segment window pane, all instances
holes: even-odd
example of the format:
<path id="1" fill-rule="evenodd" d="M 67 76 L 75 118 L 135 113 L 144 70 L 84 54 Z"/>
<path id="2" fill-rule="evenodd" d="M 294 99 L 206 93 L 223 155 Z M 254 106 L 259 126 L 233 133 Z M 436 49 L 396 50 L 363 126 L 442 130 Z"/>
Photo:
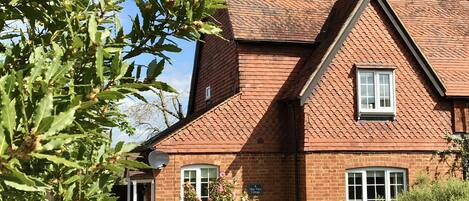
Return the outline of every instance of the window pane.
<path id="1" fill-rule="evenodd" d="M 352 200 L 356 199 L 355 196 L 355 190 L 353 186 L 349 186 L 348 189 L 349 199 Z"/>
<path id="2" fill-rule="evenodd" d="M 201 177 L 204 178 L 208 178 L 208 169 L 206 168 L 202 168 L 201 171 Z"/>
<path id="3" fill-rule="evenodd" d="M 384 185 L 382 186 L 377 186 L 376 189 L 376 194 L 377 192 L 376 198 L 381 199 L 385 198 L 385 187 Z"/>
<path id="4" fill-rule="evenodd" d="M 349 173 L 348 176 L 348 184 L 351 185 L 355 184 L 354 174 L 353 173 Z"/>
<path id="5" fill-rule="evenodd" d="M 368 109 L 375 109 L 375 98 L 374 73 L 372 72 L 361 72 L 360 74 L 359 72 L 360 78 L 360 89 L 361 93 L 360 94 L 361 108 Z"/>
<path id="6" fill-rule="evenodd" d="M 397 184 L 402 184 L 403 185 L 404 184 L 403 173 L 395 173 L 397 178 Z"/>
<path id="7" fill-rule="evenodd" d="M 201 196 L 208 196 L 208 190 L 209 192 L 208 183 L 202 183 L 201 186 Z"/>
<path id="8" fill-rule="evenodd" d="M 209 171 L 209 177 L 212 178 L 217 178 L 218 176 L 217 168 L 210 168 Z"/>
<path id="9" fill-rule="evenodd" d="M 379 74 L 379 78 L 380 94 L 379 93 L 380 105 L 382 107 L 391 107 L 390 94 L 391 87 L 390 80 L 390 74 Z"/>
<path id="10" fill-rule="evenodd" d="M 367 189 L 367 195 L 368 199 L 374 199 L 376 198 L 375 194 L 375 190 L 374 186 L 368 186 Z"/>
<path id="11" fill-rule="evenodd" d="M 356 173 L 358 174 L 354 174 L 356 175 L 355 180 L 355 184 L 361 185 L 362 183 L 362 178 L 361 173 Z"/>
<path id="12" fill-rule="evenodd" d="M 385 176 L 384 171 L 376 171 L 375 173 L 376 177 L 375 175 L 376 179 L 376 184 L 383 184 L 384 186 L 385 182 Z"/>
<path id="13" fill-rule="evenodd" d="M 362 186 L 357 186 L 355 191 L 356 193 L 356 198 L 355 199 L 359 200 L 363 199 L 362 192 Z"/>
<path id="14" fill-rule="evenodd" d="M 404 186 L 402 185 L 398 186 L 397 187 L 397 193 L 399 194 L 403 192 L 404 190 Z"/>
<path id="15" fill-rule="evenodd" d="M 395 199 L 396 198 L 396 194 L 397 190 L 396 186 L 391 185 L 390 190 L 391 199 Z"/>

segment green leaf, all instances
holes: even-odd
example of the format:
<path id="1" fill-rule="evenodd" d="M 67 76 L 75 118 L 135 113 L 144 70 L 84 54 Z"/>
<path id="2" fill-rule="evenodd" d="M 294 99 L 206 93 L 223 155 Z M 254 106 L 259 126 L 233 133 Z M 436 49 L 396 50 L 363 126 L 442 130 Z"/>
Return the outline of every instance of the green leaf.
<path id="1" fill-rule="evenodd" d="M 51 126 L 54 120 L 54 117 L 53 116 L 49 116 L 49 117 L 44 118 L 39 125 L 37 129 L 37 132 L 42 134 L 47 132 Z"/>
<path id="2" fill-rule="evenodd" d="M 171 52 L 181 52 L 182 49 L 176 46 L 177 45 L 170 44 L 166 44 L 162 46 L 163 50 Z"/>
<path id="3" fill-rule="evenodd" d="M 123 165 L 128 168 L 133 169 L 149 169 L 152 168 L 148 165 L 144 163 L 138 161 L 132 160 L 120 160 L 117 162 Z"/>
<path id="4" fill-rule="evenodd" d="M 51 111 L 53 108 L 53 97 L 51 92 L 48 92 L 41 100 L 38 105 L 35 112 L 34 123 L 37 127 L 39 126 L 43 118 L 50 116 Z"/>
<path id="5" fill-rule="evenodd" d="M 105 165 L 104 164 L 104 168 L 112 171 L 115 173 L 119 174 L 123 174 L 125 172 L 125 168 L 115 165 L 109 164 Z"/>
<path id="6" fill-rule="evenodd" d="M 20 184 L 16 182 L 7 180 L 2 181 L 7 185 L 11 187 L 21 191 L 36 192 L 42 191 L 44 190 L 34 187 L 24 184 Z"/>
<path id="7" fill-rule="evenodd" d="M 69 185 L 69 184 L 73 183 L 78 180 L 81 179 L 82 176 L 80 175 L 75 175 L 71 177 L 66 180 L 65 180 L 63 184 L 65 185 Z"/>
<path id="8" fill-rule="evenodd" d="M 103 63 L 104 65 L 103 47 L 101 46 L 99 46 L 96 51 L 96 74 L 102 83 L 103 81 L 104 83 L 104 68 Z"/>
<path id="9" fill-rule="evenodd" d="M 53 155 L 49 155 L 37 153 L 33 153 L 30 155 L 38 159 L 43 159 L 47 160 L 56 164 L 60 164 L 69 167 L 81 169 L 82 168 L 79 164 Z"/>
<path id="10" fill-rule="evenodd" d="M 1 112 L 2 124 L 6 129 L 8 133 L 5 137 L 6 141 L 7 141 L 8 145 L 11 145 L 13 141 L 13 136 L 16 125 L 16 112 L 15 108 L 16 100 L 10 100 L 8 96 L 9 95 L 3 94 L 2 97 L 2 108 Z"/>
<path id="11" fill-rule="evenodd" d="M 57 133 L 64 129 L 71 124 L 75 118 L 74 113 L 75 115 L 75 111 L 80 107 L 78 106 L 76 106 L 71 108 L 66 111 L 61 113 L 55 117 L 49 129 L 45 134 L 47 136 Z"/>
<path id="12" fill-rule="evenodd" d="M 95 13 L 91 13 L 91 15 L 88 22 L 88 31 L 90 39 L 93 43 L 96 43 L 97 39 L 96 37 L 97 29 L 97 23 Z"/>
<path id="13" fill-rule="evenodd" d="M 14 167 L 9 164 L 7 164 L 3 166 L 8 169 L 13 175 L 15 177 L 25 184 L 26 185 L 30 186 L 35 187 L 35 183 L 31 178 L 30 180 L 29 176 L 21 172 Z"/>
<path id="14" fill-rule="evenodd" d="M 159 63 L 155 58 L 154 60 L 152 60 L 148 66 L 147 73 L 147 80 L 154 81 L 155 78 L 162 73 L 164 66 L 165 61 L 163 60 L 162 59 Z"/>
<path id="15" fill-rule="evenodd" d="M 119 50 L 115 55 L 112 62 L 111 67 L 112 76 L 114 80 L 118 80 L 122 78 L 126 73 L 129 66 L 129 64 L 125 62 L 122 62 L 121 54 L 121 50 Z"/>
<path id="16" fill-rule="evenodd" d="M 66 144 L 70 143 L 73 140 L 71 139 L 65 139 L 61 138 L 63 139 L 58 139 L 52 140 L 43 145 L 42 148 L 44 150 L 54 150 L 60 147 L 61 147 Z"/>
<path id="17" fill-rule="evenodd" d="M 121 93 L 117 91 L 104 91 L 97 94 L 98 99 L 103 100 L 119 100 L 125 98 L 125 96 Z"/>
<path id="18" fill-rule="evenodd" d="M 4 129 L 3 126 L 0 126 L 0 158 L 5 152 L 5 151 L 8 147 L 5 137 Z"/>
<path id="19" fill-rule="evenodd" d="M 166 92 L 173 93 L 178 93 L 176 89 L 172 88 L 171 86 L 166 83 L 158 81 L 154 82 L 151 86 L 155 88 Z"/>
<path id="20" fill-rule="evenodd" d="M 84 45 L 84 44 L 81 38 L 77 36 L 76 35 L 73 39 L 73 40 L 72 44 L 73 48 L 77 49 L 81 49 Z"/>
<path id="21" fill-rule="evenodd" d="M 57 135 L 51 136 L 47 138 L 48 140 L 59 139 L 76 139 L 89 137 L 88 135 L 84 134 L 61 134 Z"/>
<path id="22" fill-rule="evenodd" d="M 125 143 L 120 151 L 122 153 L 127 153 L 133 150 L 134 149 L 140 145 L 136 143 L 126 143 L 126 145 Z"/>
<path id="23" fill-rule="evenodd" d="M 114 150 L 116 153 L 121 151 L 123 147 L 124 143 L 124 141 L 119 141 L 115 146 Z"/>

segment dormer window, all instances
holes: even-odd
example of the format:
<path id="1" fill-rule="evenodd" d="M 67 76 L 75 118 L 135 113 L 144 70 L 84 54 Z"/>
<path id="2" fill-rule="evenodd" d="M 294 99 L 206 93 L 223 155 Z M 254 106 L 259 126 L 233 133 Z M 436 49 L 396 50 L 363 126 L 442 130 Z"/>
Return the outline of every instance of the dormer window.
<path id="1" fill-rule="evenodd" d="M 377 118 L 393 118 L 395 115 L 395 101 L 394 78 L 394 71 L 388 68 L 384 69 L 359 68 L 357 69 L 358 109 L 358 119 Z"/>

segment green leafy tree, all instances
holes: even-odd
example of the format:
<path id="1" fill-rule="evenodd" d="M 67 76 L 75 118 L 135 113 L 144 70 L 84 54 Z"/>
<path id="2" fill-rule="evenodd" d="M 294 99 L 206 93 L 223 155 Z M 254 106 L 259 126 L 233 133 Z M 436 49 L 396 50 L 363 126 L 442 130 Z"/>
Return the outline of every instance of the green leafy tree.
<path id="1" fill-rule="evenodd" d="M 427 176 L 422 175 L 417 178 L 416 184 L 407 192 L 405 192 L 398 197 L 398 201 L 455 201 L 464 201 L 469 200 L 469 182 L 456 178 L 450 178 L 443 180 L 430 181 Z"/>
<path id="2" fill-rule="evenodd" d="M 119 142 L 115 147 L 111 147 L 110 130 L 116 126 L 130 134 L 134 131 L 118 108 L 118 101 L 130 95 L 146 101 L 138 92 L 149 90 L 171 92 L 176 92 L 170 86 L 156 79 L 169 59 L 166 55 L 169 52 L 179 52 L 180 49 L 172 39 L 198 40 L 201 34 L 219 34 L 221 30 L 213 23 L 207 21 L 216 9 L 224 6 L 222 0 L 134 0 L 140 11 L 133 19 L 132 26 L 125 30 L 119 19 L 119 14 L 122 10 L 122 0 L 1 0 L 0 5 L 0 188 L 0 200 L 75 200 L 116 200 L 111 193 L 111 187 L 123 173 L 125 168 L 147 168 L 146 164 L 125 159 L 125 154 L 135 146 Z M 155 59 L 147 65 L 130 63 L 130 59 L 143 54 L 154 55 Z M 142 69 L 146 69 L 146 79 L 140 78 Z"/>

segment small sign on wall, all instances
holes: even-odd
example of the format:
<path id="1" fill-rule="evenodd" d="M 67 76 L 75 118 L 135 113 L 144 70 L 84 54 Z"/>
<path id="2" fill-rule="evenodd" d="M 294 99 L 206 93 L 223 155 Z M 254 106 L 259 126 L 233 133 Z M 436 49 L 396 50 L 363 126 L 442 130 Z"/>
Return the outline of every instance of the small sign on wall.
<path id="1" fill-rule="evenodd" d="M 263 190 L 261 185 L 259 184 L 248 184 L 246 189 L 249 196 L 257 196 L 262 195 Z"/>

